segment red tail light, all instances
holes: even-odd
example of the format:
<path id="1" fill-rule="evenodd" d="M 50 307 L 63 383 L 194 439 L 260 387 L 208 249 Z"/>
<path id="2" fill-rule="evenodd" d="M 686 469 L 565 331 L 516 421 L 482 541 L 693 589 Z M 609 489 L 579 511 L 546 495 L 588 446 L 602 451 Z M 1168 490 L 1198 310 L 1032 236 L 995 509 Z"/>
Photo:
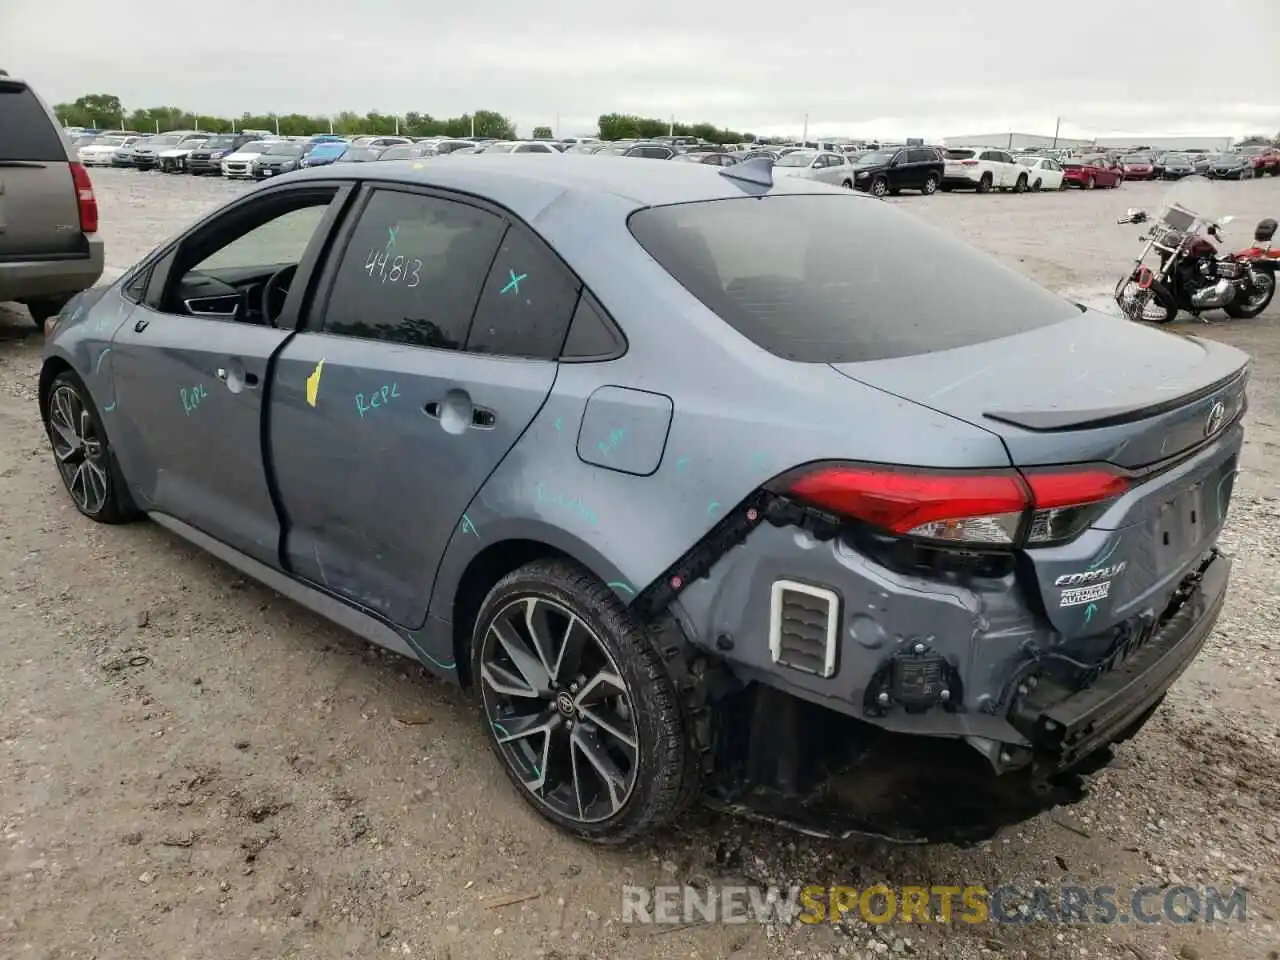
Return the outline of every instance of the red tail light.
<path id="1" fill-rule="evenodd" d="M 960 164 L 966 166 L 973 166 L 978 165 L 979 161 L 970 159 L 971 160 L 966 160 L 960 161 Z"/>
<path id="2" fill-rule="evenodd" d="M 936 471 L 830 463 L 782 480 L 785 493 L 818 507 L 898 535 L 937 541 L 986 546 L 1044 545 L 1074 538 L 1114 499 L 1130 487 L 1129 478 L 1102 467 L 1027 472 L 1007 471 Z"/>
<path id="3" fill-rule="evenodd" d="M 78 205 L 81 230 L 86 233 L 96 233 L 98 229 L 99 215 L 96 199 L 91 181 L 86 169 L 80 162 L 71 162 L 70 166 Z"/>

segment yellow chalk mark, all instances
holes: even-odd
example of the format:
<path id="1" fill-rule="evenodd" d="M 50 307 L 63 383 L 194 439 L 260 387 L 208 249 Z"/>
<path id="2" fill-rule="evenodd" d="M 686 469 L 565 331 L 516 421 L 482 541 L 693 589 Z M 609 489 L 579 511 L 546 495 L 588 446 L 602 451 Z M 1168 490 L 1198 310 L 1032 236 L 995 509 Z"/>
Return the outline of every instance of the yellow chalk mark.
<path id="1" fill-rule="evenodd" d="M 323 357 L 317 364 L 312 373 L 307 377 L 306 384 L 306 395 L 307 403 L 314 408 L 317 404 L 318 394 L 323 366 L 325 361 Z"/>

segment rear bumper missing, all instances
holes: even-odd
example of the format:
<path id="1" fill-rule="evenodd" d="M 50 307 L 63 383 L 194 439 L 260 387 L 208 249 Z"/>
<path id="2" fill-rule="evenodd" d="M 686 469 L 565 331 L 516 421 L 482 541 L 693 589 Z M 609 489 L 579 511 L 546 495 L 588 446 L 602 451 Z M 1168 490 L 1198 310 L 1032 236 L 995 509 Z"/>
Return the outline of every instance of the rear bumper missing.
<path id="1" fill-rule="evenodd" d="M 1030 742 L 1041 763 L 1063 771 L 1072 769 L 1098 751 L 1133 734 L 1199 652 L 1219 617 L 1226 594 L 1232 560 L 1216 552 L 1180 586 L 1169 611 L 1149 636 L 1142 638 L 1126 657 L 1120 650 L 1110 668 L 1088 687 L 1074 692 L 1054 682 L 1043 682 L 1011 707 L 1009 722 Z"/>

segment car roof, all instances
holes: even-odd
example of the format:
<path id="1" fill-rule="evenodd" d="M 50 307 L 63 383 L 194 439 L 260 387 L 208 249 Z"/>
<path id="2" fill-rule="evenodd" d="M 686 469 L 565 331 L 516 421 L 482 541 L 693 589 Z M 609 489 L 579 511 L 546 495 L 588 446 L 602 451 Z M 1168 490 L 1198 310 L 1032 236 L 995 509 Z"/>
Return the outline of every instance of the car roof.
<path id="1" fill-rule="evenodd" d="M 389 161 L 365 169 L 346 171 L 317 168 L 287 175 L 289 179 L 330 179 L 334 177 L 415 184 L 469 193 L 496 202 L 530 222 L 561 194 L 572 192 L 588 198 L 614 198 L 629 202 L 635 208 L 757 195 L 761 188 L 743 183 L 710 167 L 607 156 L 560 154 L 543 158 L 524 156 L 480 154 L 452 159 L 448 156 L 415 167 L 413 160 Z M 790 177 L 778 177 L 768 192 L 774 194 L 849 193 L 836 187 Z"/>

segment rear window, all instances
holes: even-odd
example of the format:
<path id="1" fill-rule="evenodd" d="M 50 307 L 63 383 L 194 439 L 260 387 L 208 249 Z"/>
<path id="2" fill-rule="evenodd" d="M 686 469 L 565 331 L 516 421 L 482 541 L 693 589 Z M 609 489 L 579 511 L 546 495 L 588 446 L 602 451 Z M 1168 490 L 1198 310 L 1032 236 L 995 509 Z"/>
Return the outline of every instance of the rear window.
<path id="1" fill-rule="evenodd" d="M 948 159 L 957 160 L 972 159 L 976 152 L 975 150 L 959 149 L 949 149 L 945 152 Z"/>
<path id="2" fill-rule="evenodd" d="M 854 196 L 826 195 L 776 196 L 719 200 L 650 208 L 633 213 L 628 225 L 635 239 L 679 282 L 734 329 L 768 352 L 792 361 L 844 363 L 888 359 L 962 347 L 1010 336 L 1065 320 L 1078 312 L 1077 308 L 978 250 L 887 205 Z"/>
<path id="3" fill-rule="evenodd" d="M 63 135 L 55 126 L 36 97 L 25 85 L 0 81 L 0 160 L 8 161 L 67 162 L 66 144 Z"/>

